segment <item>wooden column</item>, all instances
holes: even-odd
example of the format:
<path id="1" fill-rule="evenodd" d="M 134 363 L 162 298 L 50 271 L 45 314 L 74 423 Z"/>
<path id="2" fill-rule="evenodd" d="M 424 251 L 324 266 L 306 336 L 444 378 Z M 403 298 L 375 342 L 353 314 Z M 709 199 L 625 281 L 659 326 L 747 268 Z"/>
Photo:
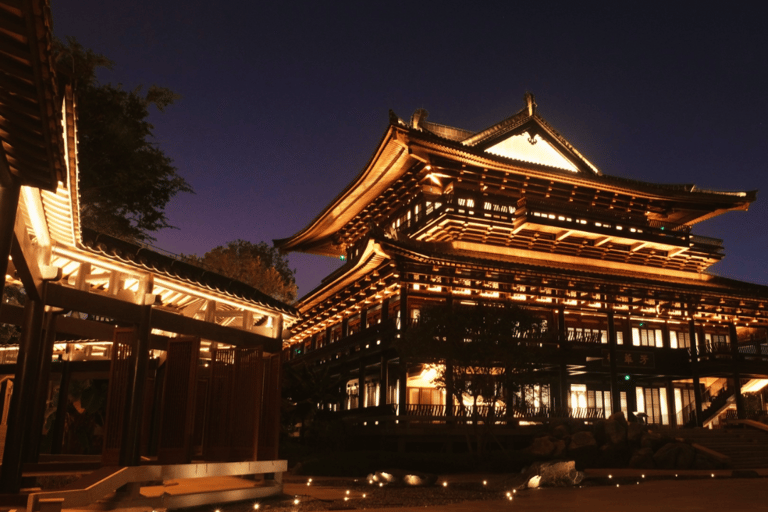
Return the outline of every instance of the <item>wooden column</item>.
<path id="1" fill-rule="evenodd" d="M 677 421 L 675 407 L 674 387 L 671 378 L 665 379 L 666 397 L 667 407 L 668 411 L 669 425 L 672 429 L 673 428 L 677 427 Z"/>
<path id="2" fill-rule="evenodd" d="M 62 450 L 65 423 L 68 400 L 68 391 L 71 380 L 71 364 L 69 360 L 70 345 L 68 343 L 66 351 L 65 359 L 59 363 L 61 366 L 61 375 L 55 420 L 52 432 L 52 439 L 51 454 L 60 454 Z"/>
<path id="3" fill-rule="evenodd" d="M 381 309 L 381 325 L 385 325 L 389 318 L 389 308 L 390 298 L 385 298 L 387 299 L 383 299 Z"/>
<path id="4" fill-rule="evenodd" d="M 341 410 L 349 410 L 349 398 L 347 390 L 347 386 L 349 379 L 349 371 L 347 367 L 347 363 L 344 364 L 341 370 L 342 390 L 343 401 L 341 405 Z"/>
<path id="5" fill-rule="evenodd" d="M 399 385 L 398 390 L 399 415 L 407 415 L 407 363 L 403 355 L 400 353 L 398 369 L 398 381 Z M 407 283 L 402 282 L 400 290 L 400 315 L 401 319 L 400 336 L 403 336 L 408 327 L 409 320 L 408 315 Z M 402 272 L 403 276 L 406 273 Z"/>
<path id="6" fill-rule="evenodd" d="M 621 404 L 620 391 L 617 367 L 616 354 L 617 340 L 615 324 L 614 310 L 609 310 L 607 316 L 608 331 L 610 384 L 612 413 L 617 412 L 621 409 Z"/>
<path id="7" fill-rule="evenodd" d="M 384 406 L 387 402 L 388 378 L 388 360 L 383 354 L 380 359 L 380 373 L 379 380 L 380 384 L 379 395 L 379 406 Z"/>
<path id="8" fill-rule="evenodd" d="M 401 325 L 400 329 L 401 335 L 407 329 L 409 320 L 408 316 L 407 283 L 402 283 L 400 290 L 400 309 Z"/>
<path id="9" fill-rule="evenodd" d="M 699 427 L 702 426 L 702 397 L 698 369 L 698 353 L 696 325 L 691 312 L 691 316 L 689 322 L 689 331 L 691 354 L 691 366 L 694 391 L 695 409 L 695 426 Z M 687 421 L 687 418 L 683 418 L 683 421 Z"/>
<path id="10" fill-rule="evenodd" d="M 342 320 L 341 325 L 341 329 L 340 340 L 346 338 L 349 334 L 349 324 L 348 326 L 349 321 L 348 317 L 345 316 Z"/>
<path id="11" fill-rule="evenodd" d="M 663 348 L 667 348 L 667 349 L 671 348 L 670 333 L 669 324 L 665 321 L 662 328 L 662 334 Z"/>
<path id="12" fill-rule="evenodd" d="M 560 342 L 560 355 L 561 359 L 559 367 L 559 380 L 560 384 L 559 395 L 560 405 L 564 413 L 567 413 L 569 409 L 569 386 L 568 379 L 567 358 L 568 352 L 570 348 L 570 344 L 567 339 L 567 331 L 565 321 L 565 312 L 564 305 L 562 305 L 558 312 L 557 321 L 557 325 Z"/>
<path id="13" fill-rule="evenodd" d="M 145 388 L 148 370 L 149 354 L 149 338 L 151 330 L 151 305 L 144 305 L 142 309 L 142 318 L 136 326 L 136 332 L 130 365 L 130 374 L 124 414 L 126 419 L 121 446 L 120 464 L 126 466 L 136 466 L 140 464 L 141 430 L 144 406 Z"/>
<path id="14" fill-rule="evenodd" d="M 446 417 L 453 417 L 455 404 L 454 399 L 454 394 L 453 375 L 454 369 L 452 361 L 448 360 L 450 361 L 446 361 L 446 404 L 445 408 L 446 412 Z M 511 409 L 508 405 L 507 410 Z"/>
<path id="15" fill-rule="evenodd" d="M 14 382 L 13 393 L 11 399 L 0 478 L 0 493 L 18 493 L 21 485 L 23 457 L 23 450 L 27 442 L 34 413 L 35 391 L 41 356 L 41 334 L 44 315 L 44 303 L 46 286 L 45 281 L 42 286 L 43 301 L 36 301 L 28 298 L 25 308 Z"/>
<path id="16" fill-rule="evenodd" d="M 362 409 L 365 405 L 365 381 L 366 367 L 364 359 L 362 354 L 359 359 L 358 388 L 358 409 Z"/>
<path id="17" fill-rule="evenodd" d="M 399 388 L 398 389 L 399 415 L 407 415 L 407 364 L 402 355 L 401 355 L 399 360 L 398 375 Z"/>
<path id="18" fill-rule="evenodd" d="M 738 348 L 738 339 L 736 327 L 734 323 L 729 323 L 729 334 L 731 346 L 732 366 L 732 376 L 734 387 L 734 394 L 736 403 L 738 419 L 746 419 L 746 414 L 741 387 L 740 366 L 741 357 Z"/>
<path id="19" fill-rule="evenodd" d="M 46 401 L 50 380 L 50 373 L 52 361 L 53 346 L 55 339 L 57 313 L 49 312 L 44 315 L 45 330 L 41 338 L 42 343 L 37 380 L 35 388 L 35 398 L 33 406 L 32 419 L 24 450 L 24 462 L 29 463 L 38 463 L 40 444 L 45 417 Z"/>

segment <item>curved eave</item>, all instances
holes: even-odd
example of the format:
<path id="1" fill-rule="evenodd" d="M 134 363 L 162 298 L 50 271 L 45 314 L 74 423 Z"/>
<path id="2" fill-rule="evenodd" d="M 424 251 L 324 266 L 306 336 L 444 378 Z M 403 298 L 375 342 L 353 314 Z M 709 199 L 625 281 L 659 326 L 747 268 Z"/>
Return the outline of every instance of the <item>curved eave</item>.
<path id="1" fill-rule="evenodd" d="M 390 125 L 372 158 L 357 177 L 305 228 L 289 238 L 273 240 L 275 246 L 284 251 L 298 251 L 317 254 L 338 256 L 343 251 L 339 248 L 334 248 L 332 238 L 334 234 L 380 194 L 408 168 L 401 163 L 410 158 L 405 135 L 407 131 L 401 127 Z"/>
<path id="2" fill-rule="evenodd" d="M 222 295 L 227 298 L 252 304 L 265 309 L 281 313 L 291 320 L 296 318 L 296 309 L 285 304 L 244 283 L 156 252 L 150 249 L 89 230 L 84 230 L 88 240 L 77 240 L 76 248 L 80 251 L 98 256 L 141 272 L 150 272 L 170 280 L 175 280 L 188 286 L 199 287 L 201 291 Z"/>
<path id="3" fill-rule="evenodd" d="M 334 279 L 324 282 L 319 286 L 299 300 L 297 307 L 300 312 L 306 311 L 329 298 L 380 266 L 386 260 L 391 258 L 382 248 L 379 242 L 373 239 L 369 239 L 363 252 L 357 260 L 347 271 L 340 274 Z"/>
<path id="4" fill-rule="evenodd" d="M 579 186 L 599 187 L 604 190 L 624 194 L 629 194 L 656 200 L 676 200 L 689 203 L 715 201 L 722 206 L 721 211 L 744 210 L 756 199 L 756 191 L 723 192 L 698 189 L 695 185 L 667 185 L 628 179 L 602 174 L 576 173 L 558 168 L 486 153 L 446 139 L 439 139 L 435 137 L 423 138 L 411 136 L 412 149 L 419 147 L 421 153 L 427 152 L 470 165 L 506 172 L 512 172 L 542 179 L 555 179 L 561 182 Z"/>
<path id="5" fill-rule="evenodd" d="M 509 269 L 520 269 L 532 274 L 563 277 L 570 276 L 593 279 L 597 282 L 604 282 L 607 275 L 613 280 L 621 280 L 625 283 L 670 291 L 680 291 L 680 286 L 685 286 L 693 292 L 716 293 L 733 298 L 747 297 L 751 299 L 762 298 L 768 296 L 768 286 L 726 278 L 708 273 L 695 274 L 673 273 L 651 277 L 648 273 L 639 269 L 614 269 L 608 270 L 595 267 L 562 262 L 555 259 L 550 260 L 515 257 L 485 252 L 461 249 L 446 249 L 445 244 L 422 243 L 418 245 L 388 240 L 382 244 L 382 250 L 394 257 L 402 257 L 430 264 L 441 264 L 445 262 L 454 262 L 481 266 L 491 270 L 501 265 Z"/>

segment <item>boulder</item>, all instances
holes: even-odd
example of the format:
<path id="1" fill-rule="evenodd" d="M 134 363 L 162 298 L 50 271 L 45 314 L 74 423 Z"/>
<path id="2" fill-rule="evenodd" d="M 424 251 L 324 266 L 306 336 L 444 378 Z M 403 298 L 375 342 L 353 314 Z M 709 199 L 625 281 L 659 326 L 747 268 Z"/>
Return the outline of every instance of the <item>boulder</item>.
<path id="1" fill-rule="evenodd" d="M 629 468 L 640 469 L 653 469 L 655 466 L 653 455 L 654 455 L 653 451 L 649 448 L 641 448 L 634 453 L 630 459 L 629 464 Z"/>
<path id="2" fill-rule="evenodd" d="M 657 451 L 670 441 L 670 439 L 665 439 L 661 434 L 654 432 L 651 431 L 643 433 L 641 437 L 640 444 L 642 448 L 648 448 L 655 452 Z"/>
<path id="3" fill-rule="evenodd" d="M 568 446 L 569 451 L 572 450 L 578 450 L 578 449 L 590 446 L 596 446 L 597 442 L 595 438 L 591 432 L 585 431 L 581 431 L 574 433 L 571 437 L 570 442 Z"/>
<path id="4" fill-rule="evenodd" d="M 527 473 L 529 477 L 527 486 L 530 488 L 543 487 L 564 487 L 577 485 L 583 481 L 584 477 L 584 473 L 576 470 L 574 461 L 554 461 L 535 463 L 529 467 Z"/>
<path id="5" fill-rule="evenodd" d="M 656 467 L 664 469 L 688 469 L 692 467 L 696 458 L 696 453 L 692 446 L 686 443 L 680 442 L 670 442 L 662 446 L 659 450 L 654 453 L 653 458 Z"/>
<path id="6" fill-rule="evenodd" d="M 437 480 L 437 475 L 424 473 L 409 473 L 403 477 L 403 484 L 407 486 L 430 486 L 434 484 Z"/>
<path id="7" fill-rule="evenodd" d="M 378 471 L 372 474 L 368 475 L 367 479 L 376 483 L 382 483 L 386 485 L 400 483 L 405 476 L 405 472 L 398 470 L 387 470 L 383 471 Z"/>
<path id="8" fill-rule="evenodd" d="M 608 442 L 614 445 L 626 444 L 627 439 L 627 432 L 628 426 L 622 410 L 610 416 L 604 423 L 605 432 Z"/>
<path id="9" fill-rule="evenodd" d="M 608 438 L 606 433 L 606 429 L 605 425 L 607 420 L 603 419 L 599 419 L 594 422 L 593 427 L 593 434 L 598 445 L 601 446 L 606 443 Z"/>
<path id="10" fill-rule="evenodd" d="M 562 439 L 571 434 L 568 428 L 565 424 L 560 424 L 551 429 L 551 434 L 555 437 Z"/>
<path id="11" fill-rule="evenodd" d="M 558 439 L 554 443 L 555 448 L 551 455 L 552 457 L 557 458 L 564 456 L 566 449 L 566 440 Z"/>
<path id="12" fill-rule="evenodd" d="M 531 454 L 543 456 L 551 456 L 554 452 L 556 448 L 555 444 L 551 437 L 547 436 L 543 437 L 539 437 L 534 439 L 532 445 L 526 450 Z"/>
<path id="13" fill-rule="evenodd" d="M 647 430 L 646 426 L 636 422 L 628 422 L 627 439 L 628 441 L 634 443 L 640 443 L 643 435 Z"/>

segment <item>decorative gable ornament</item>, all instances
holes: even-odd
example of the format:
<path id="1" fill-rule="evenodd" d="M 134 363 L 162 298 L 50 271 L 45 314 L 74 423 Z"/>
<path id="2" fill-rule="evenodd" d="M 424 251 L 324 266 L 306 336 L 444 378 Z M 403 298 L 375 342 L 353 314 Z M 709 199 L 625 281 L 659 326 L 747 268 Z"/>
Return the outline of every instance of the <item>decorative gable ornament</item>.
<path id="1" fill-rule="evenodd" d="M 574 172 L 578 172 L 578 168 L 553 147 L 549 142 L 543 139 L 537 134 L 531 135 L 527 132 L 523 132 L 509 137 L 494 145 L 489 147 L 485 151 L 488 153 L 507 158 L 549 166 Z"/>

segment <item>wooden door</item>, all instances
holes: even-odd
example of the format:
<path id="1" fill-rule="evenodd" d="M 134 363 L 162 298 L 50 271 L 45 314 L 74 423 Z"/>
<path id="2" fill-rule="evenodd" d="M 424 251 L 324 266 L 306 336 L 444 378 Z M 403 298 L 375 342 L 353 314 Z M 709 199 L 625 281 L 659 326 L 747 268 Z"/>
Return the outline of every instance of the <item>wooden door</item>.
<path id="1" fill-rule="evenodd" d="M 195 412 L 197 371 L 200 346 L 200 339 L 195 337 L 180 337 L 169 340 L 167 351 L 166 368 L 161 413 L 160 433 L 158 451 L 158 462 L 162 464 L 182 464 L 191 462 Z"/>
<path id="2" fill-rule="evenodd" d="M 135 334 L 133 328 L 116 328 L 113 337 L 112 355 L 110 368 L 108 397 L 104 430 L 104 443 L 102 453 L 102 466 L 119 465 L 125 419 L 126 405 L 131 375 L 132 345 L 135 339 Z"/>

